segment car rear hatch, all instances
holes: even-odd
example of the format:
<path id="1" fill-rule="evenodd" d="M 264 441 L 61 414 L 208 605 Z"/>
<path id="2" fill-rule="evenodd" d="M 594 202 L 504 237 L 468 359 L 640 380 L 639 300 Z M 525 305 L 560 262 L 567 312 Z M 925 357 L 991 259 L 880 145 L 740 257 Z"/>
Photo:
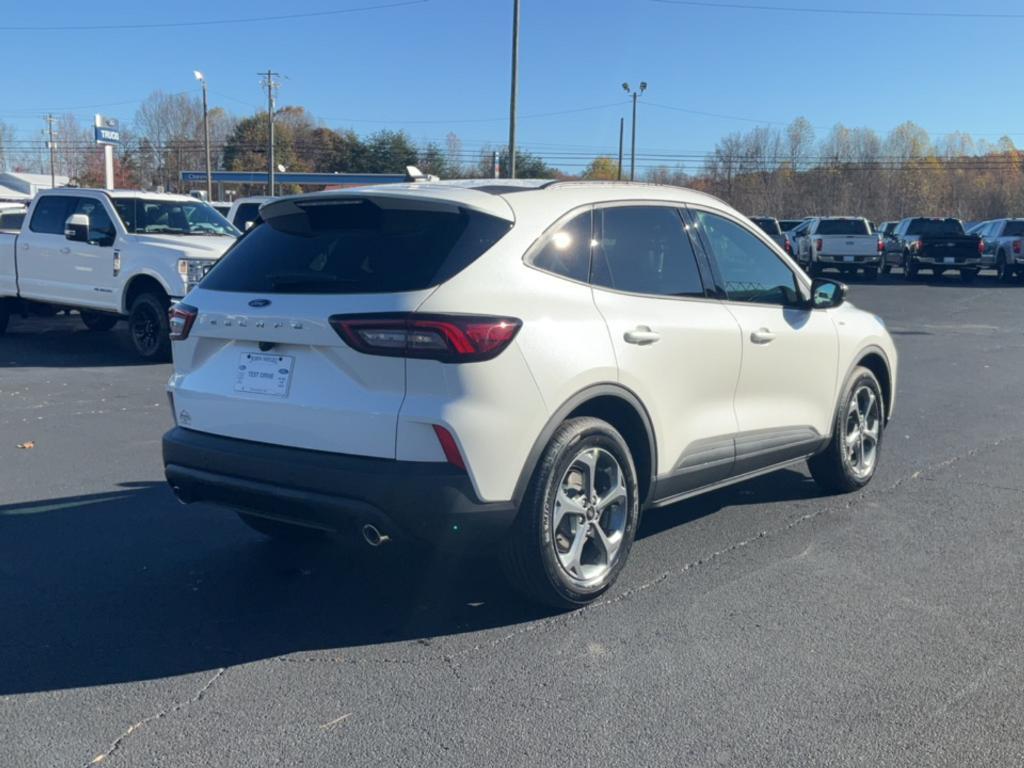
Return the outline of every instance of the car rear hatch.
<path id="1" fill-rule="evenodd" d="M 406 360 L 402 357 L 364 354 L 345 341 L 330 320 L 337 317 L 412 313 L 436 287 L 480 256 L 509 230 L 513 216 L 504 201 L 486 194 L 432 196 L 403 191 L 390 195 L 365 190 L 283 199 L 260 210 L 265 223 L 252 229 L 185 300 L 182 313 L 193 313 L 186 339 L 174 342 L 175 370 L 171 386 L 175 416 L 179 426 L 228 437 L 331 452 L 386 458 L 395 457 L 397 420 L 406 390 Z"/>

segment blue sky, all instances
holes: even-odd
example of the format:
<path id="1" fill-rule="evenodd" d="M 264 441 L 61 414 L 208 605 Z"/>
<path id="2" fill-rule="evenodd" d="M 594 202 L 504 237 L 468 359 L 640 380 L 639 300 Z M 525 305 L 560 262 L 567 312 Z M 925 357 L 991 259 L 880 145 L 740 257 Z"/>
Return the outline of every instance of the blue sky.
<path id="1" fill-rule="evenodd" d="M 710 150 L 721 135 L 765 122 L 784 124 L 804 114 L 822 135 L 836 122 L 884 131 L 910 118 L 934 135 L 960 129 L 994 141 L 1005 132 L 1024 144 L 1024 99 L 1018 99 L 1020 71 L 1002 40 L 1019 38 L 1023 19 L 882 17 L 685 6 L 647 0 L 522 0 L 519 139 L 522 147 L 562 156 L 561 166 L 573 171 L 571 154 L 615 150 L 620 115 L 630 118 L 622 81 L 650 83 L 640 103 L 639 152 L 698 153 Z M 38 137 L 44 111 L 74 111 L 87 120 L 97 110 L 130 121 L 139 100 L 153 90 L 198 92 L 191 70 L 202 69 L 210 82 L 211 104 L 249 115 L 264 102 L 256 71 L 270 67 L 284 74 L 278 104 L 302 104 L 327 125 L 367 132 L 385 127 L 406 129 L 416 140 L 438 139 L 456 131 L 467 148 L 507 141 L 511 0 L 429 0 L 418 4 L 333 16 L 232 25 L 102 31 L 0 31 L 6 75 L 0 98 L 0 119 L 16 127 L 21 138 Z M 238 18 L 383 5 L 398 0 L 335 0 L 219 2 L 144 3 L 113 0 L 93 4 L 54 0 L 47 3 L 6 3 L 0 26 L 139 24 Z M 962 13 L 1024 14 L 1022 4 L 1009 0 L 980 0 L 971 4 L 949 0 L 871 0 L 744 0 L 743 4 Z M 747 119 L 743 120 L 682 112 L 679 108 Z"/>

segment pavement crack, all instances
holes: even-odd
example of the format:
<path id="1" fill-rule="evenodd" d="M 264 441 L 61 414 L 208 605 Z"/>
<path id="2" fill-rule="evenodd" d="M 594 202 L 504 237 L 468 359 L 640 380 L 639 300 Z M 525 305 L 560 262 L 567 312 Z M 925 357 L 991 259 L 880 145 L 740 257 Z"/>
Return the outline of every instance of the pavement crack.
<path id="1" fill-rule="evenodd" d="M 129 736 L 150 723 L 176 713 L 200 701 L 222 675 L 227 671 L 222 667 L 217 670 L 215 674 L 190 697 L 183 701 L 176 703 L 170 707 L 148 716 L 130 726 L 113 741 L 107 750 L 97 755 L 85 764 L 84 768 L 101 764 L 120 750 Z"/>

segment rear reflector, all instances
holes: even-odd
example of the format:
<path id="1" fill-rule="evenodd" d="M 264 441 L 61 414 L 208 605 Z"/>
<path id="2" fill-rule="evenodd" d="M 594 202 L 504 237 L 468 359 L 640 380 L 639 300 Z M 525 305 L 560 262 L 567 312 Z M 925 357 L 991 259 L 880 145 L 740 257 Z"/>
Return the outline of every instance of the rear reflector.
<path id="1" fill-rule="evenodd" d="M 183 303 L 177 303 L 170 308 L 169 313 L 169 318 L 170 340 L 177 341 L 185 340 L 188 336 L 197 316 L 198 312 L 197 308 Z"/>
<path id="2" fill-rule="evenodd" d="M 435 360 L 447 363 L 477 362 L 492 359 L 502 352 L 514 338 L 522 324 L 519 319 L 476 315 L 433 315 L 410 313 L 407 314 L 335 315 L 328 320 L 341 338 L 354 349 L 367 354 Z"/>
<path id="3" fill-rule="evenodd" d="M 450 432 L 445 428 L 439 425 L 432 425 L 448 463 L 460 469 L 465 470 L 465 464 L 454 439 Z"/>

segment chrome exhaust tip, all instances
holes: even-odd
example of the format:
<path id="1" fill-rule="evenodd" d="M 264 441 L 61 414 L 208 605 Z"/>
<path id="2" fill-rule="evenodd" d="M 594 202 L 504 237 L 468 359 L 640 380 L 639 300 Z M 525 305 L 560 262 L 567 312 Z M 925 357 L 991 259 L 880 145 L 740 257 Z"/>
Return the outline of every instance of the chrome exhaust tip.
<path id="1" fill-rule="evenodd" d="M 383 533 L 372 524 L 365 524 L 362 528 L 362 535 L 367 544 L 372 547 L 378 547 L 390 541 L 390 537 Z"/>

